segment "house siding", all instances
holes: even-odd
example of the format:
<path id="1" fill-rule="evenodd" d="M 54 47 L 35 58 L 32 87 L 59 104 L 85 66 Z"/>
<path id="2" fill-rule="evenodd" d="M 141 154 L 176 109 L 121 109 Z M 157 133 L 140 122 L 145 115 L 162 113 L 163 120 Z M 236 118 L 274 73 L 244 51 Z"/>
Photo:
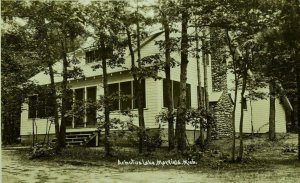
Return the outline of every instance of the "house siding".
<path id="1" fill-rule="evenodd" d="M 265 133 L 269 131 L 269 99 L 264 99 L 266 100 L 260 100 L 252 101 L 252 119 L 253 123 L 254 133 Z M 275 103 L 275 109 L 276 113 L 275 118 L 275 129 L 276 133 L 286 133 L 286 122 L 285 111 L 283 106 L 278 98 L 276 98 Z M 244 109 L 244 119 L 243 132 L 246 133 L 250 133 L 252 132 L 251 121 L 251 110 L 250 101 L 247 101 L 247 110 Z M 237 105 L 235 125 L 236 125 L 236 130 L 238 133 L 239 129 L 240 117 L 241 110 L 240 103 L 237 104 Z"/>
<path id="2" fill-rule="evenodd" d="M 23 110 L 21 114 L 20 134 L 21 136 L 28 135 L 32 135 L 33 131 L 32 129 L 33 125 L 33 119 L 29 119 L 28 116 L 28 104 L 23 104 L 22 108 Z M 46 126 L 47 124 L 47 119 L 43 119 L 37 118 L 36 117 L 35 122 L 36 125 L 34 126 L 35 134 L 46 134 L 46 127 L 49 131 L 50 121 L 48 121 L 48 126 Z M 54 124 L 51 124 L 50 131 L 51 135 L 55 133 L 55 128 Z"/>
<path id="3" fill-rule="evenodd" d="M 162 103 L 159 99 L 163 97 L 162 90 L 162 81 L 160 80 L 156 81 L 151 78 L 145 78 L 146 103 L 146 107 L 144 110 L 144 116 L 146 128 L 158 128 L 158 124 L 155 120 L 155 116 L 159 113 L 162 108 Z M 103 86 L 101 82 L 101 78 L 100 77 L 96 79 L 84 79 L 72 82 L 69 85 L 72 90 L 81 88 L 85 88 L 95 86 L 97 87 L 97 98 L 99 99 L 101 94 L 103 96 Z M 23 110 L 21 116 L 21 135 L 32 135 L 32 119 L 28 119 L 28 104 L 23 104 Z M 128 81 L 132 81 L 133 80 L 131 75 L 127 73 L 116 73 L 109 76 L 108 82 L 109 84 Z M 37 134 L 45 134 L 46 130 L 47 119 L 41 119 L 37 118 L 35 120 L 37 128 Z M 118 118 L 123 121 L 128 121 L 129 117 L 121 114 L 117 111 L 112 111 L 110 115 L 111 118 Z M 133 120 L 134 125 L 138 125 L 138 119 L 136 116 Z M 52 125 L 49 133 L 55 133 L 54 125 Z M 136 115 L 138 114 L 137 109 L 133 109 L 132 113 Z M 101 114 L 98 110 L 98 115 L 102 115 Z M 50 121 L 48 126 L 49 128 Z"/>
<path id="4" fill-rule="evenodd" d="M 85 86 L 98 86 L 98 91 L 102 87 L 100 74 L 102 74 L 101 69 L 97 69 L 95 72 L 91 67 L 92 63 L 88 64 L 85 64 L 85 54 L 83 49 L 76 51 L 76 55 L 80 62 L 77 66 L 82 68 L 87 79 L 75 80 L 70 80 L 70 86 L 72 89 L 81 88 Z M 148 93 L 146 98 L 147 108 L 145 111 L 145 118 L 147 118 L 148 114 L 152 117 L 157 114 L 162 110 L 163 106 L 163 96 L 162 81 L 159 80 L 155 82 L 150 79 L 146 79 L 146 93 Z M 189 60 L 187 78 L 187 83 L 191 84 L 191 107 L 197 107 L 197 64 L 196 59 L 189 53 Z M 142 57 L 149 56 L 160 52 L 159 47 L 156 42 L 164 39 L 164 33 L 160 33 L 150 36 L 150 41 L 143 45 L 141 52 Z M 108 82 L 111 83 L 132 80 L 130 75 L 123 74 L 127 72 L 122 68 L 113 68 L 115 69 L 108 68 L 108 72 L 110 76 Z M 180 81 L 180 66 L 177 66 L 171 69 L 171 79 L 175 81 Z M 49 83 L 49 77 L 43 73 L 39 73 L 39 74 L 32 78 L 32 80 L 39 80 L 41 84 L 45 84 Z M 208 78 L 209 94 L 212 90 L 211 69 L 211 62 L 208 66 Z M 130 56 L 128 50 L 125 58 L 125 62 L 122 66 L 126 68 L 130 68 L 131 63 Z M 202 60 L 202 54 L 200 51 L 200 72 L 202 80 L 202 87 L 204 82 L 204 74 Z M 180 52 L 172 52 L 171 56 L 179 63 L 181 59 L 180 56 Z M 58 64 L 55 64 L 55 70 L 59 73 L 61 72 L 61 68 L 58 61 Z M 180 37 L 180 34 L 176 33 L 172 33 L 171 37 Z M 153 122 L 149 122 L 149 126 L 156 126 Z M 164 72 L 160 70 L 159 75 L 164 76 Z M 55 81 L 60 82 L 62 78 L 56 78 Z M 191 33 L 195 30 L 192 29 L 188 29 Z M 135 52 L 135 58 L 137 58 L 137 52 Z M 162 53 L 162 60 L 164 59 L 164 55 Z M 151 113 L 146 111 L 151 110 Z M 150 107 L 156 107 L 154 109 Z M 115 72 L 112 74 L 110 73 Z"/>
<path id="5" fill-rule="evenodd" d="M 268 127 L 269 117 L 269 99 L 267 98 L 265 99 L 259 99 L 251 101 L 252 107 L 252 118 L 254 130 L 254 133 L 265 133 L 269 131 L 269 125 Z M 283 105 L 277 97 L 275 103 L 275 129 L 277 133 L 287 133 L 286 124 L 286 113 Z M 247 98 L 247 109 L 244 109 L 244 114 L 243 133 L 252 133 L 251 120 L 251 107 L 250 102 Z M 240 100 L 241 102 L 240 90 L 238 90 L 237 94 L 237 103 L 235 117 L 236 115 L 235 122 L 236 132 L 239 132 L 239 128 L 241 111 L 241 105 Z M 227 70 L 227 87 L 230 92 L 233 100 L 234 96 L 234 74 L 229 70 Z M 261 87 L 255 91 L 258 92 L 268 94 L 269 92 L 269 87 Z M 246 97 L 250 91 L 246 91 L 245 95 Z M 228 58 L 227 63 L 230 61 Z"/>

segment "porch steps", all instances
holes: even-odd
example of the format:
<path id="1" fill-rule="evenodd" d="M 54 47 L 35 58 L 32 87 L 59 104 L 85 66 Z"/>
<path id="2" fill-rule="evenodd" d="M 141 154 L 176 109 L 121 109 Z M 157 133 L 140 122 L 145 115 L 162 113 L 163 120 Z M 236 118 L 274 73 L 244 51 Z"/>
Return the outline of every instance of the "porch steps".
<path id="1" fill-rule="evenodd" d="M 67 133 L 66 134 L 66 145 L 67 147 L 78 146 L 82 146 L 87 145 L 87 143 L 95 137 L 95 133 L 93 132 L 69 132 Z"/>
<path id="2" fill-rule="evenodd" d="M 66 135 L 66 140 L 65 138 L 66 146 L 69 147 L 80 146 L 84 146 L 88 144 L 90 141 L 96 137 L 96 133 L 94 131 L 91 131 L 87 132 L 67 132 Z M 52 142 L 56 142 L 56 139 L 53 139 Z"/>

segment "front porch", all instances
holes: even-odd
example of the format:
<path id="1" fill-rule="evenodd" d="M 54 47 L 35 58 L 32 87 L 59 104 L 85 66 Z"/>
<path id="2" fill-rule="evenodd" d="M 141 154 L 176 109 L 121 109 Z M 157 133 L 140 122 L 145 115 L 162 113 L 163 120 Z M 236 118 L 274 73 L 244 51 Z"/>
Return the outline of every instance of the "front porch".
<path id="1" fill-rule="evenodd" d="M 66 131 L 67 133 L 78 132 L 92 132 L 97 131 L 97 128 L 96 127 L 92 128 L 93 127 L 89 127 L 83 128 L 85 127 L 81 128 L 67 128 Z"/>

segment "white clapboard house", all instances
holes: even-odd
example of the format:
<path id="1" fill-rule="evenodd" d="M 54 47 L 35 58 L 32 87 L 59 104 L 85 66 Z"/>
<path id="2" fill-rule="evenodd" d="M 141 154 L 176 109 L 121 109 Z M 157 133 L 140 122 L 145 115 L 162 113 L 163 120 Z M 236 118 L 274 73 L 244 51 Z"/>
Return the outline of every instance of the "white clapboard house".
<path id="1" fill-rule="evenodd" d="M 103 93 L 101 69 L 94 70 L 90 67 L 93 66 L 95 50 L 91 46 L 92 41 L 88 39 L 88 41 L 79 49 L 75 53 L 80 62 L 79 66 L 83 71 L 85 79 L 69 79 L 68 84 L 73 92 L 73 101 L 98 100 Z M 160 129 L 167 133 L 167 124 L 162 124 L 157 122 L 155 117 L 164 109 L 164 92 L 165 94 L 164 80 L 155 80 L 151 78 L 145 78 L 144 83 L 143 90 L 145 90 L 144 115 L 146 128 L 151 129 Z M 49 117 L 38 110 L 43 110 L 43 106 L 35 107 L 34 103 L 39 101 L 39 95 L 29 97 L 29 102 L 23 104 L 23 110 L 21 116 L 21 130 L 20 134 L 22 143 L 30 143 L 32 138 L 33 129 L 38 138 L 43 139 L 50 124 Z M 82 117 L 78 118 L 74 117 L 67 121 L 67 145 L 79 145 L 91 140 L 98 138 L 97 129 L 96 111 L 86 111 Z M 223 92 L 213 92 L 212 84 L 211 61 L 209 58 L 208 65 L 208 91 L 210 95 L 209 100 L 214 107 L 217 124 L 217 131 L 226 136 L 230 134 L 230 113 L 232 104 L 227 90 Z M 122 92 L 128 95 L 134 95 L 133 82 L 133 78 L 128 69 L 131 63 L 128 50 L 125 55 L 125 60 L 124 67 L 117 67 L 113 69 L 108 69 L 108 86 L 110 92 Z M 187 96 L 188 106 L 196 109 L 198 100 L 197 95 L 197 64 L 196 59 L 193 54 L 189 54 L 189 60 L 187 76 L 187 81 L 188 85 Z M 158 31 L 147 37 L 142 44 L 141 51 L 142 57 L 151 55 L 159 52 L 159 47 L 154 42 L 164 39 L 164 33 Z M 119 101 L 114 104 L 114 109 L 110 114 L 111 118 L 119 118 L 125 121 L 128 117 L 122 115 L 119 111 L 130 108 L 133 113 L 138 114 L 134 100 L 128 100 L 126 101 Z M 174 107 L 178 103 L 180 74 L 180 66 L 171 69 L 171 73 Z M 263 106 L 264 110 L 260 109 L 253 111 L 255 118 L 255 128 L 259 128 L 266 121 L 268 114 L 268 104 L 260 105 L 258 101 L 256 105 Z M 50 85 L 50 77 L 45 72 L 41 72 L 30 79 L 41 85 Z M 285 125 L 284 112 L 281 112 L 283 117 L 276 120 L 279 129 L 281 133 L 286 131 Z M 188 138 L 191 144 L 194 140 L 193 133 L 194 127 L 187 125 Z M 57 73 L 61 73 L 62 69 L 62 61 L 59 61 L 53 66 Z M 180 52 L 173 52 L 172 57 L 180 62 Z M 55 82 L 59 84 L 62 80 L 62 76 L 56 75 Z M 203 85 L 203 64 L 200 62 L 200 71 Z M 54 137 L 54 125 L 52 124 L 50 131 L 51 137 Z M 165 77 L 164 72 L 160 71 L 158 76 Z M 138 126 L 138 120 L 136 117 L 133 122 Z M 283 107 L 278 103 L 279 110 Z M 98 140 L 94 140 L 95 144 L 97 145 Z M 167 139 L 167 134 L 163 138 Z M 246 118 L 248 121 L 247 113 Z"/>

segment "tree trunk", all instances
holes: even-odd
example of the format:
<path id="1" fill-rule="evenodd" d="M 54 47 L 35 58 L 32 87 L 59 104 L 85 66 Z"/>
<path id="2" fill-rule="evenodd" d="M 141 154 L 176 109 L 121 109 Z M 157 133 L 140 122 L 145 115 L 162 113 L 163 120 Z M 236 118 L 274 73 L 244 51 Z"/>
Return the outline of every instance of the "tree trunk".
<path id="1" fill-rule="evenodd" d="M 250 112 L 251 122 L 251 134 L 253 138 L 254 136 L 254 130 L 253 117 L 253 111 L 252 100 L 250 99 L 249 101 L 251 113 Z"/>
<path id="2" fill-rule="evenodd" d="M 166 103 L 168 111 L 168 136 L 169 150 L 170 150 L 174 149 L 175 145 L 174 138 L 174 127 L 173 108 L 172 89 L 171 73 L 170 72 L 171 68 L 170 67 L 170 57 L 171 59 L 170 53 L 171 55 L 170 48 L 170 30 L 169 26 L 167 22 L 164 22 L 165 38 L 165 46 L 166 44 L 165 51 L 165 61 L 166 59 L 165 70 L 167 94 Z"/>
<path id="3" fill-rule="evenodd" d="M 105 155 L 106 157 L 111 155 L 110 135 L 110 116 L 109 118 L 110 112 L 109 108 L 108 93 L 109 93 L 108 88 L 108 81 L 107 70 L 107 66 L 105 52 L 105 44 L 103 38 L 100 40 L 101 48 L 101 53 L 102 59 L 101 57 L 102 63 L 102 69 L 103 75 L 102 79 L 104 92 L 104 99 L 105 97 L 104 104 L 104 120 L 105 135 L 104 139 L 105 149 Z"/>
<path id="4" fill-rule="evenodd" d="M 139 153 L 142 153 L 143 151 L 143 144 L 145 133 L 145 129 L 144 131 L 145 126 L 144 119 L 144 112 L 143 105 L 144 97 L 143 99 L 144 94 L 143 93 L 142 82 L 141 78 L 139 79 L 136 73 L 137 69 L 138 69 L 135 64 L 135 59 L 134 52 L 132 44 L 131 35 L 131 33 L 127 27 L 126 31 L 128 42 L 127 42 L 130 53 L 131 59 L 131 70 L 134 81 L 134 89 L 136 92 L 134 98 L 136 98 L 138 107 L 138 117 L 140 130 L 139 133 Z M 140 44 L 139 35 L 138 38 L 138 57 L 139 61 L 141 59 L 140 50 Z M 138 30 L 138 35 L 139 33 L 139 28 L 137 24 Z M 140 64 L 139 62 L 139 66 L 140 68 Z"/>
<path id="5" fill-rule="evenodd" d="M 145 127 L 144 116 L 143 97 L 142 81 L 140 78 L 137 83 L 138 83 L 137 97 L 138 109 L 138 115 L 140 131 L 139 134 L 140 134 L 139 143 L 139 153 L 142 153 L 143 151 L 145 135 Z"/>
<path id="6" fill-rule="evenodd" d="M 274 89 L 275 85 L 274 81 L 272 81 L 269 83 L 270 97 L 270 104 L 269 108 L 270 106 L 269 119 L 269 140 L 274 141 L 276 139 L 275 122 L 275 113 L 276 115 L 275 106 L 275 93 Z"/>
<path id="7" fill-rule="evenodd" d="M 32 146 L 35 146 L 35 130 L 34 126 L 35 122 L 35 118 L 33 118 L 32 121 Z"/>
<path id="8" fill-rule="evenodd" d="M 297 100 L 297 106 L 298 122 L 297 120 L 298 126 L 297 128 L 298 132 L 298 158 L 300 161 L 300 65 L 298 61 L 298 65 L 296 69 L 297 69 L 297 97 L 298 95 Z"/>
<path id="9" fill-rule="evenodd" d="M 204 90 L 205 94 L 204 101 L 204 105 L 207 112 L 211 111 L 210 110 L 209 101 L 208 84 L 207 67 L 207 62 L 209 58 L 207 53 L 204 53 L 207 51 L 204 51 L 203 54 L 203 59 L 204 75 Z M 211 134 L 212 126 L 211 121 L 207 120 L 207 133 L 206 144 L 210 143 L 211 139 Z M 204 40 L 202 40 L 202 45 L 203 43 L 206 47 L 207 46 L 207 42 Z"/>
<path id="10" fill-rule="evenodd" d="M 235 86 L 234 101 L 232 113 L 232 152 L 231 161 L 234 162 L 235 160 L 235 152 L 236 140 L 235 136 L 236 138 L 235 119 L 235 115 L 237 103 L 237 96 L 238 84 L 238 80 L 236 76 L 235 77 Z"/>
<path id="11" fill-rule="evenodd" d="M 186 6 L 188 0 L 184 0 L 183 2 L 183 6 L 182 13 L 182 30 L 181 35 L 182 33 L 181 42 L 181 50 L 180 81 L 180 91 L 179 104 L 177 109 L 176 130 L 175 134 L 177 143 L 177 150 L 182 152 L 186 147 L 186 114 L 187 110 L 186 99 L 186 85 L 187 77 L 188 55 L 188 36 L 187 32 L 188 26 L 188 12 Z"/>
<path id="12" fill-rule="evenodd" d="M 55 132 L 56 139 L 58 140 L 59 136 L 59 123 L 58 110 L 58 106 L 56 98 L 57 98 L 56 91 L 55 83 L 54 78 L 54 73 L 53 68 L 51 64 L 48 65 L 49 70 L 49 74 L 51 83 L 50 82 L 51 92 L 51 99 L 54 103 L 53 104 L 54 116 Z"/>
<path id="13" fill-rule="evenodd" d="M 226 29 L 225 32 L 228 46 L 229 48 L 230 54 L 232 58 L 233 65 L 234 77 L 235 78 L 234 81 L 235 86 L 234 91 L 234 99 L 233 103 L 232 118 L 232 144 L 231 161 L 234 162 L 235 162 L 235 154 L 236 148 L 235 150 L 236 142 L 236 138 L 235 140 L 236 135 L 235 122 L 235 115 L 237 103 L 237 95 L 239 82 L 238 77 L 236 71 L 236 63 L 235 52 L 231 45 L 233 45 L 232 44 L 228 29 L 227 31 Z"/>
<path id="14" fill-rule="evenodd" d="M 144 116 L 143 99 L 144 91 L 142 88 L 142 78 L 138 78 L 138 83 L 137 81 L 138 87 L 137 85 L 138 90 L 137 91 L 138 109 L 138 115 L 140 131 L 139 144 L 139 153 L 142 153 L 143 151 L 144 142 L 145 136 L 145 127 Z M 140 29 L 139 22 L 137 22 L 137 44 L 138 62 L 138 68 L 141 68 L 141 54 L 140 35 Z"/>
<path id="15" fill-rule="evenodd" d="M 201 69 L 200 65 L 199 46 L 198 31 L 198 27 L 196 27 L 196 55 L 197 67 L 197 71 L 198 89 L 198 108 L 199 110 L 203 108 L 203 103 L 202 89 L 201 74 L 200 69 Z M 200 143 L 200 147 L 203 148 L 204 146 L 204 130 L 203 121 L 201 117 L 200 122 L 200 133 L 199 137 Z"/>
<path id="16" fill-rule="evenodd" d="M 246 89 L 247 75 L 247 69 L 245 68 L 242 76 L 243 76 L 241 96 L 241 113 L 240 117 L 239 132 L 239 137 L 240 141 L 239 152 L 238 161 L 242 161 L 243 157 L 243 128 L 244 114 L 244 110 L 246 102 L 243 101 L 246 101 L 246 97 L 245 99 L 244 94 Z"/>
<path id="17" fill-rule="evenodd" d="M 60 132 L 59 133 L 58 143 L 57 152 L 60 152 L 62 147 L 63 149 L 65 146 L 65 140 L 66 128 L 66 124 L 65 124 L 67 119 L 66 115 L 67 111 L 67 107 L 68 93 L 67 83 L 68 77 L 68 71 L 67 69 L 69 64 L 68 63 L 66 49 L 66 44 L 64 39 L 61 43 L 62 49 L 63 70 L 62 73 L 63 80 L 61 84 L 62 96 L 61 116 Z"/>

